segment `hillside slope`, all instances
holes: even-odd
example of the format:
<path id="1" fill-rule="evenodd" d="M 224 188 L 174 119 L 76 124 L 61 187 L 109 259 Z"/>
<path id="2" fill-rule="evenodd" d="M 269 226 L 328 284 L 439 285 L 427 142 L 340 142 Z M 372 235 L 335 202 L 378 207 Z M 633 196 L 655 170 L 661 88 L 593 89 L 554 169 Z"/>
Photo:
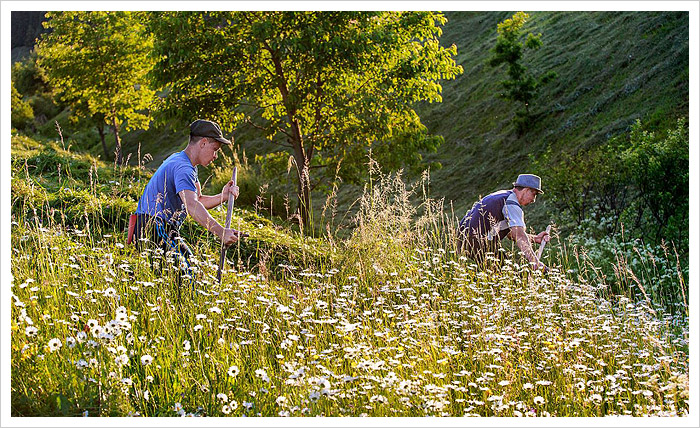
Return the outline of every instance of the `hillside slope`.
<path id="1" fill-rule="evenodd" d="M 443 168 L 432 172 L 433 193 L 454 201 L 456 214 L 465 211 L 477 196 L 510 184 L 518 173 L 527 171 L 531 167 L 528 157 L 550 148 L 555 152 L 585 150 L 627 130 L 638 119 L 664 129 L 677 118 L 688 116 L 688 24 L 688 13 L 681 12 L 530 12 L 531 17 L 525 28 L 527 32 L 542 33 L 543 47 L 537 52 L 526 52 L 526 65 L 538 75 L 549 70 L 557 71 L 559 77 L 544 87 L 530 109 L 541 118 L 533 130 L 518 138 L 512 122 L 517 107 L 497 96 L 500 89 L 498 82 L 506 77 L 504 67 L 495 70 L 486 63 L 496 39 L 496 24 L 511 16 L 512 12 L 445 12 L 448 19 L 441 41 L 443 45 L 457 44 L 458 50 L 457 62 L 464 67 L 464 75 L 443 84 L 443 103 L 419 106 L 419 114 L 432 133 L 443 135 L 446 140 L 437 153 L 427 158 L 442 163 Z"/>
<path id="2" fill-rule="evenodd" d="M 678 117 L 688 117 L 689 90 L 689 16 L 687 12 L 531 12 L 525 31 L 542 33 L 543 47 L 537 52 L 526 52 L 526 66 L 538 75 L 553 69 L 559 77 L 543 88 L 531 107 L 538 120 L 535 127 L 519 138 L 511 121 L 518 106 L 496 96 L 501 91 L 499 81 L 505 78 L 505 67 L 494 68 L 486 64 L 496 40 L 496 24 L 513 15 L 513 11 L 487 12 L 446 12 L 448 23 L 444 27 L 441 41 L 444 46 L 456 45 L 458 49 L 457 62 L 464 67 L 464 73 L 454 80 L 443 82 L 443 103 L 417 105 L 417 110 L 431 133 L 444 136 L 445 141 L 437 153 L 426 155 L 428 161 L 441 163 L 444 168 L 431 171 L 431 196 L 451 202 L 456 216 L 462 216 L 478 196 L 509 185 L 518 173 L 532 171 L 530 158 L 550 149 L 555 155 L 564 151 L 586 150 L 626 131 L 638 119 L 659 130 L 666 130 Z M 186 139 L 186 124 L 128 133 L 123 140 L 125 153 L 132 153 L 131 162 L 135 164 L 138 153 L 152 156 L 146 166 L 154 168 L 169 154 L 184 146 Z M 264 139 L 253 127 L 242 125 L 235 132 L 239 158 L 253 160 L 255 155 L 278 149 Z M 98 156 L 102 148 L 94 129 L 75 130 L 62 115 L 58 119 L 65 134 L 81 141 L 74 146 Z M 343 183 L 338 194 L 338 212 L 349 208 L 363 188 Z M 538 217 L 551 210 L 546 196 L 529 211 L 528 218 L 531 225 L 538 227 Z M 277 188 L 289 191 L 292 201 L 295 188 L 292 176 Z M 44 133 L 55 135 L 54 119 L 44 125 Z M 323 204 L 325 198 L 318 194 L 315 204 Z M 23 40 L 18 32 L 12 42 Z"/>

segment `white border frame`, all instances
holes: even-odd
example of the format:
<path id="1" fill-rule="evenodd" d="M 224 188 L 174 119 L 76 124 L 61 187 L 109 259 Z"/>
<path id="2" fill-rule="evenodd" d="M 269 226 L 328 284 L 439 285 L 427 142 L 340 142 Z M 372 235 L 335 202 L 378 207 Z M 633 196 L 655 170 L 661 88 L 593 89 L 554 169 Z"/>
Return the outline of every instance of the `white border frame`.
<path id="1" fill-rule="evenodd" d="M 52 10 L 316 10 L 459 10 L 486 11 L 504 10 L 573 11 L 689 11 L 690 119 L 690 271 L 688 300 L 690 311 L 690 416 L 685 418 L 511 418 L 468 419 L 462 418 L 237 418 L 159 419 L 155 421 L 145 418 L 16 418 L 10 417 L 10 339 L 8 333 L 10 329 L 10 267 L 2 268 L 0 319 L 1 376 L 0 403 L 0 426 L 31 427 L 35 426 L 84 427 L 99 425 L 112 426 L 146 427 L 155 424 L 183 427 L 196 426 L 219 427 L 236 425 L 256 427 L 279 426 L 300 427 L 305 426 L 322 427 L 330 425 L 341 427 L 369 426 L 398 427 L 439 426 L 444 427 L 489 426 L 556 427 L 564 425 L 614 427 L 626 426 L 645 427 L 696 427 L 700 425 L 698 410 L 698 270 L 698 218 L 699 173 L 698 144 L 698 91 L 699 37 L 698 16 L 700 5 L 698 1 L 423 1 L 319 1 L 291 2 L 258 0 L 260 1 L 173 1 L 165 2 L 143 1 L 69 1 L 59 2 L 37 1 L 1 1 L 0 21 L 2 48 L 2 66 L 0 70 L 2 89 L 0 164 L 0 262 L 10 264 L 10 128 L 10 45 L 11 11 Z"/>

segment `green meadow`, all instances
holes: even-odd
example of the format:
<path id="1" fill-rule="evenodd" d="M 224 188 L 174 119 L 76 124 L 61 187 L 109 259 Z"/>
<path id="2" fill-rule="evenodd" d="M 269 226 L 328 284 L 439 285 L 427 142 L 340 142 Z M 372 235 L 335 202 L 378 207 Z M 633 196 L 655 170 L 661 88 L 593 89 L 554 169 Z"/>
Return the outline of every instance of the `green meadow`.
<path id="1" fill-rule="evenodd" d="M 176 287 L 177 260 L 170 254 L 125 246 L 125 219 L 150 174 L 144 168 L 115 166 L 63 149 L 59 141 L 40 143 L 27 137 L 13 137 L 11 307 L 12 416 L 601 416 L 605 415 L 684 416 L 689 411 L 688 300 L 666 310 L 647 295 L 633 290 L 658 280 L 660 267 L 621 273 L 633 284 L 625 292 L 615 293 L 592 272 L 584 248 L 554 237 L 544 259 L 556 269 L 544 276 L 515 259 L 498 271 L 487 270 L 454 253 L 454 227 L 440 202 L 423 197 L 422 185 L 406 185 L 401 176 L 372 169 L 373 182 L 359 199 L 353 232 L 343 238 L 331 231 L 314 239 L 245 209 L 234 209 L 233 224 L 251 235 L 229 250 L 221 284 L 216 281 L 219 243 L 200 228 L 188 223 L 183 227 L 196 252 L 195 287 Z M 671 280 L 680 291 L 686 287 L 679 271 Z"/>

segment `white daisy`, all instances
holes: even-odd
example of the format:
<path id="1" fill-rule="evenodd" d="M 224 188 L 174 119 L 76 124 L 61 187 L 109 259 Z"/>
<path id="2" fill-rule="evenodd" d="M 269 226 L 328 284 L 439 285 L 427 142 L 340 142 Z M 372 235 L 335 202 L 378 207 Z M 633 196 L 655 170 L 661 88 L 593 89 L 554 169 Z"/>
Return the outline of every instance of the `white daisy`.
<path id="1" fill-rule="evenodd" d="M 62 342 L 58 339 L 56 338 L 52 338 L 48 343 L 49 350 L 52 352 L 58 351 L 62 346 Z"/>
<path id="2" fill-rule="evenodd" d="M 116 356 L 115 359 L 115 363 L 118 365 L 122 366 L 128 364 L 129 360 L 127 355 L 123 354 Z"/>

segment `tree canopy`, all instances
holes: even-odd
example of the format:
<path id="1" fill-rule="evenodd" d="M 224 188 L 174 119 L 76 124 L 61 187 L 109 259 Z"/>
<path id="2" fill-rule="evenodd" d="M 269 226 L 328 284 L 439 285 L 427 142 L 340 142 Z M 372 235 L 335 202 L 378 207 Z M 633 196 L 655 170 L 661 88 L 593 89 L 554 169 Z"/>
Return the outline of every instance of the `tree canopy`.
<path id="1" fill-rule="evenodd" d="M 229 130 L 244 122 L 252 123 L 268 138 L 290 152 L 297 170 L 301 222 L 308 222 L 311 189 L 322 176 L 338 173 L 346 179 L 356 178 L 367 149 L 374 147 L 394 164 L 420 161 L 419 151 L 436 148 L 440 141 L 430 137 L 412 107 L 416 102 L 441 102 L 440 79 L 451 79 L 463 71 L 455 62 L 456 46 L 445 48 L 439 45 L 440 28 L 447 20 L 442 14 L 433 12 L 272 12 L 156 12 L 150 22 L 154 33 L 157 64 L 152 73 L 155 83 L 168 88 L 162 110 L 171 116 L 189 121 L 199 117 L 213 119 Z M 311 177 L 312 170 L 328 170 L 317 179 Z"/>
<path id="2" fill-rule="evenodd" d="M 151 54 L 153 42 L 143 23 L 142 12 L 117 11 L 113 12 L 71 12 L 47 12 L 48 21 L 43 24 L 50 31 L 42 35 L 37 48 L 40 64 L 46 71 L 51 86 L 57 89 L 59 98 L 70 104 L 76 116 L 94 119 L 102 138 L 106 156 L 103 129 L 105 124 L 111 126 L 115 139 L 117 158 L 121 162 L 120 129 L 148 128 L 149 119 L 144 110 L 151 104 L 155 92 L 149 88 L 146 77 L 153 64 Z"/>

